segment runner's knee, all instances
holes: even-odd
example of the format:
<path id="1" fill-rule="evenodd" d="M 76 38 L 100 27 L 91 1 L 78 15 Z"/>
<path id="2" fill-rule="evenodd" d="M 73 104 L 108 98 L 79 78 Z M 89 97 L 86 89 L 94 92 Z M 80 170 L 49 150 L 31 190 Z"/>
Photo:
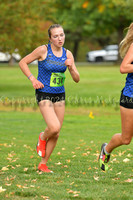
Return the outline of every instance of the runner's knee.
<path id="1" fill-rule="evenodd" d="M 60 133 L 61 126 L 59 122 L 58 123 L 52 124 L 49 128 L 50 132 L 54 135 L 58 135 L 59 131 Z"/>

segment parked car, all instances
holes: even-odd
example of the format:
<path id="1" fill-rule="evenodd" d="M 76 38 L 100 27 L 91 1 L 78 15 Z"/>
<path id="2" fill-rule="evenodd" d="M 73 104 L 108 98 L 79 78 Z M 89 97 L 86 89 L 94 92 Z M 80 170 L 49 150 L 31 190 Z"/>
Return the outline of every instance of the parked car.
<path id="1" fill-rule="evenodd" d="M 5 52 L 0 52 L 0 62 L 4 63 L 8 63 L 10 61 L 11 57 L 11 56 L 8 52 L 4 53 Z M 14 53 L 12 53 L 12 58 L 14 62 L 18 62 L 21 58 L 21 55 L 20 57 L 19 52 L 18 54 L 16 49 Z"/>
<path id="2" fill-rule="evenodd" d="M 97 62 L 112 61 L 117 61 L 118 59 L 118 45 L 109 45 L 104 48 L 104 49 L 92 51 L 87 52 L 86 58 L 88 62 Z"/>

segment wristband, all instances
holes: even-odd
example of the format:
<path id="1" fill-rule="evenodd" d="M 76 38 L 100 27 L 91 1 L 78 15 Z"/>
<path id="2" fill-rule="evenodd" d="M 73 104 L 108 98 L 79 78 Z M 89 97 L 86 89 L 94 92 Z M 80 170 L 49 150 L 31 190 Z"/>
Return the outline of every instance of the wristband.
<path id="1" fill-rule="evenodd" d="M 28 79 L 32 76 L 34 75 L 32 74 L 31 73 L 28 77 Z"/>

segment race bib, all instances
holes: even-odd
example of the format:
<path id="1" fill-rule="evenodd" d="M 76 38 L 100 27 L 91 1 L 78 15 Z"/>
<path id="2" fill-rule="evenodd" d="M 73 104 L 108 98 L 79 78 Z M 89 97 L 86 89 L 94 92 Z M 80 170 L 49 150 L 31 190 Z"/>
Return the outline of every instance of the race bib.
<path id="1" fill-rule="evenodd" d="M 65 79 L 65 74 L 63 73 L 52 73 L 51 75 L 50 82 L 50 86 L 53 87 L 60 87 L 64 85 Z"/>

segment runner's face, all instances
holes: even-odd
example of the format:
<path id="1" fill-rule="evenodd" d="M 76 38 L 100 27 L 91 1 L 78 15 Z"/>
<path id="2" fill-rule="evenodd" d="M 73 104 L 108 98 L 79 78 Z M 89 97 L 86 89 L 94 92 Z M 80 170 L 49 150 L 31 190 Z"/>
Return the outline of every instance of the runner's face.
<path id="1" fill-rule="evenodd" d="M 59 28 L 55 28 L 51 29 L 51 36 L 50 40 L 52 43 L 54 45 L 58 47 L 62 47 L 64 43 L 65 39 L 65 35 L 63 30 L 60 26 Z"/>

